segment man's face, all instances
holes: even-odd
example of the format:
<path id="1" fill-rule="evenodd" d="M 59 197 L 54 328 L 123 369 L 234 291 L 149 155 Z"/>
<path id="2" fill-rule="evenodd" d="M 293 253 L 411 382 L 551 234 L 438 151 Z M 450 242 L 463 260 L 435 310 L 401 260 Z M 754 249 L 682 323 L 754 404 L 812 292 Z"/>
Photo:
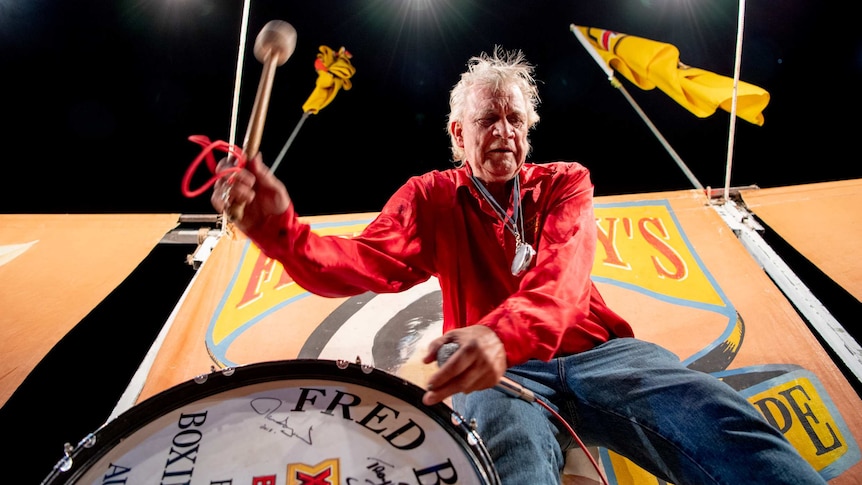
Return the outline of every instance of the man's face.
<path id="1" fill-rule="evenodd" d="M 529 147 L 527 138 L 528 130 L 526 105 L 523 94 L 513 85 L 496 91 L 488 86 L 476 86 L 467 98 L 467 107 L 463 121 L 454 121 L 452 127 L 456 142 L 464 149 L 466 160 L 476 177 L 486 182 L 504 182 L 510 180 L 524 163 Z"/>

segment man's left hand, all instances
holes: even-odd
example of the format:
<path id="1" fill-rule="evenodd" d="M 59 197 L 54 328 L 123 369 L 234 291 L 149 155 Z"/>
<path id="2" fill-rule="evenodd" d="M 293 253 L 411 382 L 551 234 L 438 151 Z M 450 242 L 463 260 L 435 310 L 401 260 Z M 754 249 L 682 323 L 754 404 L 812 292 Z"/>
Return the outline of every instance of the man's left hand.
<path id="1" fill-rule="evenodd" d="M 459 348 L 444 364 L 440 369 L 429 377 L 427 384 L 428 390 L 423 397 L 423 404 L 431 405 L 441 402 L 455 393 L 462 392 L 466 393 L 493 387 L 498 384 L 507 367 L 506 353 L 502 342 L 493 330 L 483 325 L 474 325 L 453 330 L 432 341 L 423 360 L 427 364 L 437 360 L 437 352 L 444 344 L 453 342 L 458 344 Z"/>

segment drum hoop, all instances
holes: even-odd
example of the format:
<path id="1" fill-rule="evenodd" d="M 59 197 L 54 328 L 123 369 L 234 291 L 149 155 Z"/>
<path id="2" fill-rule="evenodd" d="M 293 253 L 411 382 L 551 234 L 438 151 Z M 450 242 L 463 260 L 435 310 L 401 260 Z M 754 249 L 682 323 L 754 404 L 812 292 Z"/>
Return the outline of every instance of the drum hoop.
<path id="1" fill-rule="evenodd" d="M 465 420 L 446 404 L 442 402 L 429 406 L 422 403 L 422 397 L 425 391 L 418 385 L 376 368 L 346 361 L 321 359 L 297 359 L 290 360 L 259 362 L 214 371 L 163 390 L 128 409 L 103 425 L 90 435 L 91 440 L 83 439 L 66 457 L 71 460 L 71 467 L 66 471 L 59 470 L 59 463 L 41 485 L 52 484 L 54 479 L 63 478 L 60 483 L 73 483 L 89 468 L 80 466 L 95 463 L 116 446 L 159 417 L 202 399 L 231 390 L 262 383 L 295 380 L 311 380 L 318 379 L 355 384 L 389 394 L 424 412 L 458 441 L 466 441 L 466 437 L 458 434 L 452 423 L 454 416 L 462 422 L 462 426 L 476 437 L 478 448 L 466 445 L 462 447 L 469 456 L 474 471 L 488 481 L 488 485 L 499 485 L 500 481 L 490 457 L 479 435 L 465 424 Z"/>

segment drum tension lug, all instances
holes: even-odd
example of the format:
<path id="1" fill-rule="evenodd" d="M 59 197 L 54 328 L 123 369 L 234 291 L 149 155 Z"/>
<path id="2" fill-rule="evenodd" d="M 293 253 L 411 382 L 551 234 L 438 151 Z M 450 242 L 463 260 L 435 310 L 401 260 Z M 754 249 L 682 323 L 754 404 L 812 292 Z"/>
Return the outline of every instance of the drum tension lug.
<path id="1" fill-rule="evenodd" d="M 366 374 L 370 374 L 374 369 L 374 367 L 370 365 L 363 365 L 361 361 L 361 356 L 357 355 L 355 363 L 360 366 L 360 369 Z"/>

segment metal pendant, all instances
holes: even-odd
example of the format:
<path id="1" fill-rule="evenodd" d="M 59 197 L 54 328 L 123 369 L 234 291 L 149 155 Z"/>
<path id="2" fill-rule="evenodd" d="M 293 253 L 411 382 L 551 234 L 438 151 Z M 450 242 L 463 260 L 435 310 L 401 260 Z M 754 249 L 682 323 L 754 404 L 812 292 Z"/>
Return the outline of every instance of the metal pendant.
<path id="1" fill-rule="evenodd" d="M 516 249 L 515 255 L 511 267 L 511 271 L 514 276 L 519 276 L 528 269 L 532 260 L 536 253 L 536 252 L 531 245 L 524 243 L 520 243 Z"/>

